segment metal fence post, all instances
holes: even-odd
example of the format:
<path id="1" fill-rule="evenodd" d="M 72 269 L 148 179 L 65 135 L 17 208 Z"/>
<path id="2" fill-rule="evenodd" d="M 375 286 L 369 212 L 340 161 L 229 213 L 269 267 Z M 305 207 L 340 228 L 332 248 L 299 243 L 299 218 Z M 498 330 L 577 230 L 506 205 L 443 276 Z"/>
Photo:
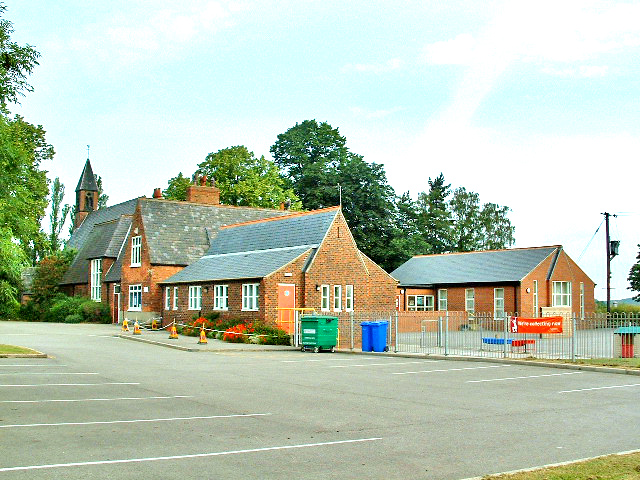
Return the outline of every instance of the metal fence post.
<path id="1" fill-rule="evenodd" d="M 448 349 L 449 329 L 449 313 L 447 312 L 445 316 L 445 327 L 444 348 L 444 355 L 447 356 L 448 354 Z"/>
<path id="2" fill-rule="evenodd" d="M 576 341 L 576 330 L 577 322 L 575 314 L 573 314 L 572 317 L 572 326 L 571 345 L 572 349 L 571 354 L 571 361 L 574 362 L 576 361 L 576 352 L 577 348 Z"/>
<path id="3" fill-rule="evenodd" d="M 438 324 L 437 341 L 437 345 L 440 349 L 442 347 L 442 343 L 443 323 L 442 318 L 440 315 L 438 318 Z"/>
<path id="4" fill-rule="evenodd" d="M 508 327 L 508 317 L 504 316 L 503 327 L 503 338 L 504 342 L 503 347 L 503 356 L 505 359 L 508 355 L 507 343 Z"/>
<path id="5" fill-rule="evenodd" d="M 395 311 L 394 318 L 395 316 L 395 339 L 394 352 L 397 353 L 398 351 L 398 324 L 399 316 L 398 311 Z"/>
<path id="6" fill-rule="evenodd" d="M 350 348 L 353 352 L 354 348 L 354 312 L 350 310 L 349 314 L 350 318 Z"/>

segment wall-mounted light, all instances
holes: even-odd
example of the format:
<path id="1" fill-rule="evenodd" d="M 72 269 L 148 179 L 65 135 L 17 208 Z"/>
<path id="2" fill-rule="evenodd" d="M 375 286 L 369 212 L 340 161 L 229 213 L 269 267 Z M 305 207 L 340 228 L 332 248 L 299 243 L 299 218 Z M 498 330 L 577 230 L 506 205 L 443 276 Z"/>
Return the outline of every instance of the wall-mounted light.
<path id="1" fill-rule="evenodd" d="M 207 286 L 204 287 L 204 292 L 207 293 L 208 293 L 209 289 L 209 287 Z"/>
<path id="2" fill-rule="evenodd" d="M 320 291 L 320 285 L 318 284 L 316 284 L 316 291 Z"/>

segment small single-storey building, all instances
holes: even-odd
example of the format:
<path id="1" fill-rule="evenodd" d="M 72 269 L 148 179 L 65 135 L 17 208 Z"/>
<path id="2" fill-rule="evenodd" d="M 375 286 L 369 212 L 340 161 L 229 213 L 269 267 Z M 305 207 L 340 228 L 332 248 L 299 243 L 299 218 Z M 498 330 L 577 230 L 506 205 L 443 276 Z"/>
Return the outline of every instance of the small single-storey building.
<path id="1" fill-rule="evenodd" d="M 496 317 L 502 317 L 506 314 L 516 314 L 528 317 L 538 317 L 554 309 L 564 312 L 570 312 L 581 318 L 595 311 L 594 289 L 595 284 L 566 253 L 561 245 L 554 246 L 414 256 L 390 274 L 399 281 L 395 307 L 400 311 L 460 311 L 472 316 L 476 313 L 491 313 Z"/>
<path id="2" fill-rule="evenodd" d="M 218 311 L 222 317 L 244 318 L 276 324 L 291 334 L 296 312 L 314 311 L 334 315 L 358 311 L 392 311 L 397 282 L 358 249 L 340 208 L 340 206 L 236 224 L 221 227 L 206 254 L 179 272 L 160 282 L 164 287 L 163 322 L 184 321 L 207 312 Z"/>

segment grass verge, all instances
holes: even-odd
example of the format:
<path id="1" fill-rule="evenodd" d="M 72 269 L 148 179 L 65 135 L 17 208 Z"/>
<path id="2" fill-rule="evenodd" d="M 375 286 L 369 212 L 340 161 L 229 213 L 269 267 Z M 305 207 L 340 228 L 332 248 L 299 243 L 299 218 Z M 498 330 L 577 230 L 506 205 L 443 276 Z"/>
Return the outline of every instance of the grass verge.
<path id="1" fill-rule="evenodd" d="M 598 366 L 615 367 L 629 369 L 640 369 L 640 358 L 607 358 L 585 359 L 578 359 L 574 362 L 566 360 L 558 360 L 536 359 L 532 358 L 531 361 L 538 361 L 554 363 L 579 364 L 586 365 Z"/>
<path id="2" fill-rule="evenodd" d="M 0 344 L 0 355 L 13 354 L 38 354 L 39 352 L 25 347 L 17 346 L 12 345 Z"/>
<path id="3" fill-rule="evenodd" d="M 632 454 L 611 455 L 591 460 L 524 472 L 483 477 L 492 480 L 498 479 L 509 480 L 636 480 L 640 479 L 640 453 L 630 453 Z"/>

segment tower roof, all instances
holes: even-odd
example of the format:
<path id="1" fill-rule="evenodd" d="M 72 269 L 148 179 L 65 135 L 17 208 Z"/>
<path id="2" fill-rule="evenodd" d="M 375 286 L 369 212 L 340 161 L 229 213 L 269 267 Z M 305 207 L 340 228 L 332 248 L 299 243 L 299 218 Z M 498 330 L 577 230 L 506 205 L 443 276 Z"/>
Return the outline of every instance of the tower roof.
<path id="1" fill-rule="evenodd" d="M 81 191 L 98 191 L 98 189 L 94 174 L 93 173 L 89 159 L 87 158 L 86 162 L 77 186 L 76 192 Z"/>

